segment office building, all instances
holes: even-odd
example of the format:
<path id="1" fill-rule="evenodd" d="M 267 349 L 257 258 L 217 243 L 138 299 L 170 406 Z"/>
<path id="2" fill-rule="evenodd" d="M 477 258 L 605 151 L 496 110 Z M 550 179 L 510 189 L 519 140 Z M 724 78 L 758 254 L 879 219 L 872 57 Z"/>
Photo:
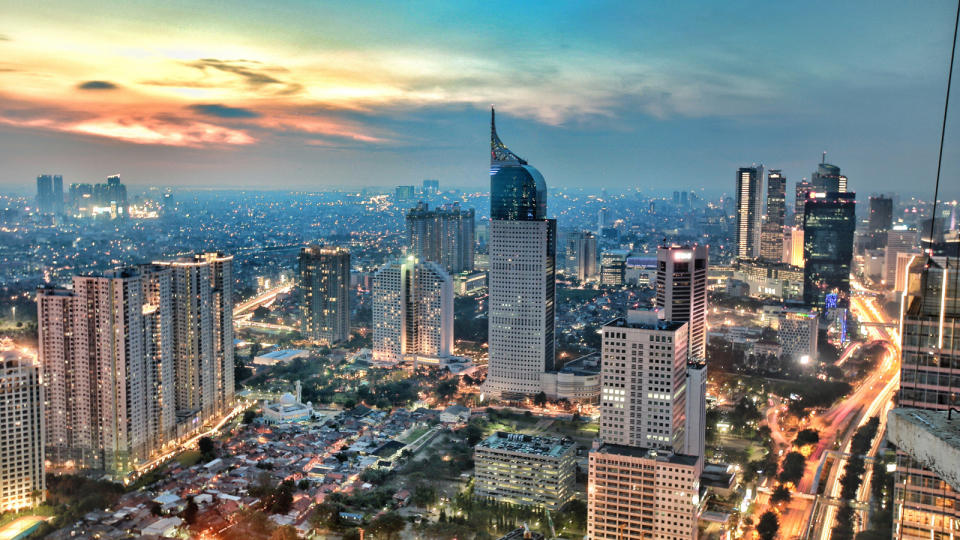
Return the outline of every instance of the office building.
<path id="1" fill-rule="evenodd" d="M 327 344 L 335 344 L 348 340 L 350 335 L 350 251 L 340 247 L 309 246 L 301 249 L 299 256 L 299 284 L 301 319 L 301 331 L 305 338 Z"/>
<path id="2" fill-rule="evenodd" d="M 767 198 L 766 209 L 761 236 L 760 257 L 770 262 L 780 262 L 783 254 L 785 215 L 785 199 L 786 177 L 782 175 L 780 169 L 771 169 L 767 176 Z"/>
<path id="3" fill-rule="evenodd" d="M 847 193 L 847 178 L 840 173 L 840 168 L 834 165 L 825 162 L 826 153 L 824 152 L 822 161 L 818 166 L 816 171 L 812 173 L 810 182 L 813 192 L 838 193 Z"/>
<path id="4" fill-rule="evenodd" d="M 884 283 L 888 288 L 892 288 L 897 291 L 904 291 L 902 282 L 898 288 L 894 286 L 903 274 L 902 271 L 898 274 L 898 255 L 906 253 L 919 253 L 918 246 L 918 235 L 915 229 L 909 228 L 905 225 L 898 225 L 891 228 L 887 233 L 884 263 Z"/>
<path id="5" fill-rule="evenodd" d="M 802 226 L 790 227 L 784 229 L 784 247 L 783 262 L 794 267 L 803 268 L 804 264 L 803 255 L 803 247 L 804 243 L 803 234 L 803 230 Z"/>
<path id="6" fill-rule="evenodd" d="M 435 179 L 424 179 L 422 182 L 422 190 L 424 194 L 429 195 L 434 195 L 439 193 L 439 180 Z"/>
<path id="7" fill-rule="evenodd" d="M 375 362 L 385 364 L 396 364 L 406 359 L 415 361 L 419 355 L 431 358 L 443 358 L 452 355 L 453 339 L 453 281 L 447 272 L 436 263 L 416 260 L 413 255 L 384 265 L 374 276 L 372 289 L 373 311 L 373 358 Z"/>
<path id="8" fill-rule="evenodd" d="M 957 276 L 957 262 L 955 258 L 936 255 L 916 257 L 908 272 L 908 283 L 901 302 L 901 364 L 898 406 L 908 413 L 912 408 L 938 412 L 960 407 L 960 396 L 957 392 L 955 381 L 960 373 L 960 351 L 955 337 L 960 330 L 960 293 Z M 917 457 L 901 449 L 898 453 L 895 476 L 894 517 L 893 538 L 913 540 L 960 536 L 960 493 L 935 472 L 922 464 Z"/>
<path id="9" fill-rule="evenodd" d="M 610 226 L 611 221 L 610 216 L 610 211 L 605 207 L 601 207 L 598 212 L 598 222 L 597 233 L 602 234 L 604 229 Z"/>
<path id="10" fill-rule="evenodd" d="M 795 193 L 794 220 L 794 227 L 802 230 L 805 204 L 810 192 L 813 191 L 813 185 L 804 178 L 800 182 L 796 182 Z"/>
<path id="11" fill-rule="evenodd" d="M 804 301 L 806 305 L 822 309 L 836 306 L 843 307 L 847 305 L 850 288 L 850 277 L 856 219 L 855 214 L 855 194 L 851 192 L 841 193 L 834 192 L 830 193 L 812 192 L 804 206 Z"/>
<path id="12" fill-rule="evenodd" d="M 741 168 L 737 171 L 736 186 L 737 193 L 736 236 L 736 254 L 738 258 L 757 258 L 760 254 L 760 242 L 763 206 L 762 194 L 763 176 L 763 165 L 759 166 Z"/>
<path id="13" fill-rule="evenodd" d="M 798 302 L 803 302 L 803 281 L 804 277 L 803 268 L 779 262 L 770 262 L 763 260 L 740 260 L 735 263 L 732 278 L 747 284 L 750 296 L 758 298 L 775 298 L 783 301 Z"/>
<path id="14" fill-rule="evenodd" d="M 701 363 L 688 365 L 686 349 L 688 323 L 664 320 L 662 312 L 630 310 L 625 318 L 617 319 L 603 326 L 603 356 L 599 438 L 589 456 L 588 535 L 594 539 L 625 539 L 664 538 L 682 540 L 697 538 L 697 523 L 701 510 L 700 475 L 702 471 L 702 427 L 705 420 L 705 366 Z M 686 434 L 688 428 L 698 429 L 697 433 Z M 688 422 L 688 413 L 696 416 Z"/>
<path id="15" fill-rule="evenodd" d="M 403 185 L 399 186 L 396 186 L 394 195 L 396 200 L 399 202 L 404 202 L 412 200 L 415 198 L 415 187 L 412 185 Z"/>
<path id="16" fill-rule="evenodd" d="M 487 272 L 483 271 L 475 271 L 471 272 L 465 271 L 453 276 L 454 284 L 454 291 L 457 296 L 471 295 L 486 291 L 487 287 Z"/>
<path id="17" fill-rule="evenodd" d="M 474 495 L 477 499 L 522 506 L 530 506 L 556 512 L 575 498 L 576 454 L 576 444 L 570 439 L 535 436 L 516 433 L 496 432 L 477 444 L 474 450 L 475 472 Z"/>
<path id="18" fill-rule="evenodd" d="M 77 217 L 91 217 L 105 219 L 114 219 L 127 217 L 129 213 L 126 186 L 121 183 L 119 175 L 114 175 L 107 178 L 107 182 L 95 184 L 83 183 L 75 183 L 70 185 L 68 198 L 71 214 Z"/>
<path id="19" fill-rule="evenodd" d="M 599 438 L 607 443 L 675 451 L 683 450 L 686 398 L 686 377 L 688 334 L 688 325 L 684 321 L 664 321 L 662 311 L 641 311 L 629 310 L 626 318 L 618 318 L 603 326 L 602 357 L 602 370 Z"/>
<path id="20" fill-rule="evenodd" d="M 626 261 L 629 255 L 629 250 L 616 249 L 614 250 L 606 250 L 601 254 L 600 263 L 600 284 L 607 286 L 621 286 L 625 284 Z"/>
<path id="21" fill-rule="evenodd" d="M 39 368 L 33 360 L 11 351 L 0 351 L 0 432 L 0 513 L 14 512 L 34 506 L 45 500 L 44 429 L 44 392 Z"/>
<path id="22" fill-rule="evenodd" d="M 871 196 L 869 199 L 869 213 L 867 234 L 869 235 L 869 240 L 866 249 L 872 249 L 885 248 L 887 241 L 887 236 L 892 227 L 893 205 L 893 199 L 883 196 Z"/>
<path id="23" fill-rule="evenodd" d="M 799 309 L 783 309 L 777 316 L 779 328 L 778 337 L 783 356 L 805 364 L 815 362 L 818 356 L 818 312 Z"/>
<path id="24" fill-rule="evenodd" d="M 64 209 L 64 202 L 63 181 L 61 175 L 53 175 L 46 174 L 37 176 L 37 195 L 36 197 L 37 207 L 40 213 L 49 214 L 62 214 Z"/>
<path id="25" fill-rule="evenodd" d="M 707 281 L 709 251 L 707 246 L 694 245 L 686 246 L 671 245 L 657 247 L 657 277 L 656 308 L 663 310 L 665 320 L 684 322 L 689 324 L 689 356 L 691 360 L 703 360 L 706 355 Z"/>
<path id="26" fill-rule="evenodd" d="M 524 396 L 541 392 L 540 374 L 554 369 L 555 346 L 556 220 L 546 219 L 546 183 L 541 173 L 508 149 L 497 136 L 492 112 L 491 121 L 491 207 L 489 254 L 489 360 L 485 391 L 500 397 Z"/>
<path id="27" fill-rule="evenodd" d="M 475 236 L 475 219 L 474 210 L 461 210 L 459 203 L 444 205 L 434 210 L 430 210 L 428 203 L 420 202 L 416 207 L 408 211 L 406 218 L 410 253 L 420 260 L 439 263 L 448 273 L 454 274 L 474 270 Z"/>
<path id="28" fill-rule="evenodd" d="M 597 236 L 591 231 L 574 231 L 567 236 L 566 263 L 566 271 L 568 275 L 575 276 L 581 283 L 597 278 Z"/>
<path id="29" fill-rule="evenodd" d="M 685 406 L 686 410 L 685 415 L 686 423 L 684 431 L 684 446 L 681 453 L 690 456 L 697 456 L 705 459 L 706 400 L 707 380 L 707 367 L 706 362 L 689 362 L 686 368 L 686 383 L 687 393 Z"/>

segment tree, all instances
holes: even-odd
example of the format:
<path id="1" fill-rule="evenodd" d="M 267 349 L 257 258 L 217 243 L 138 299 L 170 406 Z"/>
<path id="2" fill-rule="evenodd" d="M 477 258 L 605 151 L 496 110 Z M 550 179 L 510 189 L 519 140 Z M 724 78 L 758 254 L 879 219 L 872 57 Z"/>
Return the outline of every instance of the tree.
<path id="1" fill-rule="evenodd" d="M 296 530 L 293 526 L 289 525 L 284 525 L 274 530 L 270 537 L 270 540 L 298 540 L 298 535 Z"/>
<path id="2" fill-rule="evenodd" d="M 784 484 L 779 484 L 774 490 L 769 501 L 775 505 L 784 502 L 789 502 L 792 496 L 790 492 Z"/>
<path id="3" fill-rule="evenodd" d="M 539 407 L 545 406 L 547 402 L 547 398 L 546 393 L 542 391 L 534 396 L 533 400 L 533 404 Z"/>
<path id="4" fill-rule="evenodd" d="M 295 489 L 294 485 L 292 481 L 283 481 L 271 495 L 269 506 L 271 512 L 281 514 L 287 513 L 291 508 L 293 501 L 293 496 Z"/>
<path id="5" fill-rule="evenodd" d="M 785 457 L 782 464 L 782 469 L 780 475 L 781 482 L 797 484 L 803 476 L 806 463 L 806 458 L 798 452 L 789 452 Z"/>
<path id="6" fill-rule="evenodd" d="M 253 410 L 248 410 L 244 412 L 242 422 L 245 424 L 251 424 L 259 415 Z"/>
<path id="7" fill-rule="evenodd" d="M 395 512 L 388 512 L 375 518 L 371 523 L 369 527 L 369 532 L 379 538 L 390 540 L 406 527 L 406 523 L 400 515 Z"/>
<path id="8" fill-rule="evenodd" d="M 808 428 L 800 431 L 797 436 L 794 442 L 794 446 L 801 447 L 803 446 L 816 444 L 820 441 L 819 434 L 816 430 Z"/>
<path id="9" fill-rule="evenodd" d="M 446 400 L 456 395 L 458 388 L 458 380 L 454 378 L 455 379 L 450 379 L 440 382 L 436 387 L 437 396 L 442 400 Z"/>
<path id="10" fill-rule="evenodd" d="M 780 524 L 777 516 L 773 511 L 768 511 L 761 515 L 760 520 L 756 526 L 756 530 L 762 540 L 774 540 L 778 533 Z"/>
<path id="11" fill-rule="evenodd" d="M 196 517 L 199 509 L 193 497 L 189 497 L 186 506 L 182 514 L 182 518 L 188 525 L 192 525 L 196 521 Z"/>
<path id="12" fill-rule="evenodd" d="M 216 458 L 216 450 L 214 442 L 210 437 L 205 436 L 198 439 L 198 448 L 204 461 L 209 461 Z"/>

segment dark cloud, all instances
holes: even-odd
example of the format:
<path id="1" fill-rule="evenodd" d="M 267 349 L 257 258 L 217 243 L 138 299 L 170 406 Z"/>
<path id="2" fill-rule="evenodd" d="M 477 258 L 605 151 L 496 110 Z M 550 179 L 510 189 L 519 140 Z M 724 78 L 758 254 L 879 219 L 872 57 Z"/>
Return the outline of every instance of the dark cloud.
<path id="1" fill-rule="evenodd" d="M 91 80 L 79 84 L 77 87 L 82 90 L 114 90 L 120 87 L 116 84 L 108 81 L 96 80 Z"/>
<path id="2" fill-rule="evenodd" d="M 275 77 L 273 73 L 286 73 L 287 69 L 277 66 L 272 66 L 249 60 L 224 60 L 212 58 L 206 58 L 185 64 L 203 71 L 212 69 L 238 76 L 251 88 L 268 90 L 277 95 L 291 95 L 302 91 L 302 84 L 284 81 Z"/>
<path id="3" fill-rule="evenodd" d="M 12 39 L 8 36 L 4 34 L 0 34 L 0 41 L 12 41 Z"/>
<path id="4" fill-rule="evenodd" d="M 261 117 L 259 113 L 248 109 L 236 107 L 232 107 L 220 104 L 195 104 L 188 107 L 199 114 L 221 118 L 254 118 Z"/>

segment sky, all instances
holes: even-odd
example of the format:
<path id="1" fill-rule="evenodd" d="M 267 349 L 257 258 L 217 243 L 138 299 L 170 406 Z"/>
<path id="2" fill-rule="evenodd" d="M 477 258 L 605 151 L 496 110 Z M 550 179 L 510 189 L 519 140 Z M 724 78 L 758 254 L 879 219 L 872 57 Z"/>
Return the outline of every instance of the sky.
<path id="1" fill-rule="evenodd" d="M 117 172 L 130 187 L 157 185 L 233 188 L 317 189 L 418 184 L 425 178 L 438 178 L 444 187 L 488 191 L 489 108 L 496 105 L 498 131 L 507 146 L 542 171 L 550 187 L 655 191 L 694 189 L 711 193 L 732 192 L 736 167 L 759 163 L 783 170 L 791 183 L 811 174 L 823 153 L 849 177 L 851 189 L 866 193 L 895 192 L 932 196 L 956 2 L 948 1 L 672 2 L 660 1 L 438 2 L 204 1 L 0 1 L 0 190 L 30 192 L 38 173 L 62 173 L 66 182 L 95 182 Z M 960 101 L 950 115 L 941 186 L 946 196 L 960 196 Z"/>

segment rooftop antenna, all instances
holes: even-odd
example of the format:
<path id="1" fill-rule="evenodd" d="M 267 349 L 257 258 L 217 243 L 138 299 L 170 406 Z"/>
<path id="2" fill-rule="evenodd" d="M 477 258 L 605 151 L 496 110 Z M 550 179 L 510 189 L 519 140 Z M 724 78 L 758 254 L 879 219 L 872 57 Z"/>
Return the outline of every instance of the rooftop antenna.
<path id="1" fill-rule="evenodd" d="M 824 151 L 822 153 L 822 159 L 821 163 L 824 164 L 825 164 L 825 157 L 827 153 L 828 152 Z"/>

